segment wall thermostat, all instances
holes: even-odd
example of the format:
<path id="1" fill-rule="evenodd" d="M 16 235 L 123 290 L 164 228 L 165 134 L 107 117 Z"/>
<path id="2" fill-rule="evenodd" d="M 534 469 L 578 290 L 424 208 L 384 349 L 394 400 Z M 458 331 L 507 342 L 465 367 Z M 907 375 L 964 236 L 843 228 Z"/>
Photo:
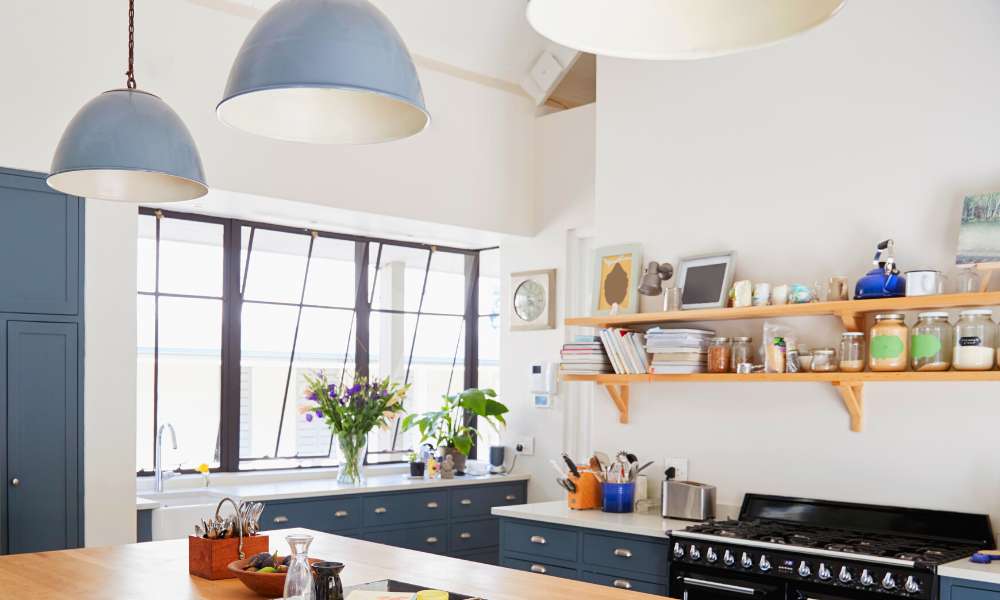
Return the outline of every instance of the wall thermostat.
<path id="1" fill-rule="evenodd" d="M 549 362 L 544 362 L 530 365 L 530 391 L 534 394 L 555 394 L 557 390 L 557 368 L 555 363 Z"/>
<path id="2" fill-rule="evenodd" d="M 538 408 L 551 408 L 552 401 L 552 397 L 548 394 L 532 394 L 533 407 Z"/>

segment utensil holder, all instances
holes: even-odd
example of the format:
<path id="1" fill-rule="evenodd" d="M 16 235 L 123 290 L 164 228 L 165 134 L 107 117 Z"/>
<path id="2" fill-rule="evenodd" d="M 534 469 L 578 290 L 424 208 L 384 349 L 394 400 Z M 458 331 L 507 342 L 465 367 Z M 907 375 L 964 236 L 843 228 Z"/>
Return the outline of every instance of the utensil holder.
<path id="1" fill-rule="evenodd" d="M 629 513 L 633 512 L 635 489 L 635 482 L 621 483 L 612 483 L 604 482 L 602 486 L 603 503 L 602 510 L 609 513 Z"/>
<path id="2" fill-rule="evenodd" d="M 569 474 L 568 478 L 576 485 L 576 492 L 567 492 L 567 504 L 570 509 L 579 510 L 585 510 L 601 508 L 601 484 L 593 472 L 581 468 L 579 478 Z"/>
<path id="3" fill-rule="evenodd" d="M 211 580 L 228 579 L 236 577 L 233 573 L 228 570 L 228 564 L 241 558 L 239 554 L 239 538 L 209 539 L 191 535 L 189 539 L 189 574 Z M 269 551 L 269 537 L 265 535 L 243 537 L 243 554 L 247 557 L 263 552 Z"/>

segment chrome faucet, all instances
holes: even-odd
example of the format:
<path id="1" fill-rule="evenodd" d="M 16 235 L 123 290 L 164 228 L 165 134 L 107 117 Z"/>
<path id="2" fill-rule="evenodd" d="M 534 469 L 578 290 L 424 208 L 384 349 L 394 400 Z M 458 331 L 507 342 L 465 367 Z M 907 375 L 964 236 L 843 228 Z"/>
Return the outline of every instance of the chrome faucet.
<path id="1" fill-rule="evenodd" d="M 176 450 L 178 447 L 174 427 L 169 423 L 165 423 L 158 428 L 155 448 L 154 473 L 154 491 L 158 493 L 163 492 L 164 485 L 164 481 L 174 476 L 173 472 L 164 473 L 162 467 L 162 452 L 163 434 L 165 429 L 169 431 L 172 445 L 172 449 Z"/>

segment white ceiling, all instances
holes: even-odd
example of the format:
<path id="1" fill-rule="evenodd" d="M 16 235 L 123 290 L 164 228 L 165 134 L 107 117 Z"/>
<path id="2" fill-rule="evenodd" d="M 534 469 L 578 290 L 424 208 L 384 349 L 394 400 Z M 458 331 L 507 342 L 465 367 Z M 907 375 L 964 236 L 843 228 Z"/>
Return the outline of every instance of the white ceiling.
<path id="1" fill-rule="evenodd" d="M 415 57 L 443 63 L 463 70 L 516 85 L 520 82 L 549 42 L 532 30 L 525 17 L 526 0 L 372 0 L 392 20 Z M 278 0 L 187 0 L 208 10 L 220 10 L 241 18 L 253 19 Z"/>

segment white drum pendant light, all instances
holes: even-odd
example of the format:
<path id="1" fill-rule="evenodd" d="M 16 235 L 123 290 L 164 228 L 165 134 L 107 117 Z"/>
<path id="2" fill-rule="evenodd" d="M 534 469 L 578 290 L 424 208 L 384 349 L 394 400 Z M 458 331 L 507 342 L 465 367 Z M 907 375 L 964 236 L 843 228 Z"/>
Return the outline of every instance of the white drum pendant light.
<path id="1" fill-rule="evenodd" d="M 136 88 L 134 72 L 134 0 L 129 0 L 129 52 L 126 88 L 106 91 L 89 102 L 77 113 L 66 128 L 56 150 L 47 182 L 52 188 L 71 195 L 105 200 L 154 203 L 191 200 L 205 195 L 208 191 L 199 154 L 192 136 L 176 113 L 159 97 Z"/>
<path id="2" fill-rule="evenodd" d="M 423 130 L 430 120 L 415 67 L 405 44 L 388 18 L 366 0 L 281 0 L 262 16 L 248 35 L 233 64 L 223 99 L 216 109 L 219 119 L 236 128 L 261 136 L 289 141 L 328 144 L 364 144 L 390 141 L 415 135 Z"/>
<path id="3" fill-rule="evenodd" d="M 697 59 L 728 54 L 769 45 L 822 24 L 838 12 L 847 0 L 530 0 L 527 10 L 528 21 L 538 33 L 561 45 L 599 55 L 633 59 L 666 60 Z"/>

